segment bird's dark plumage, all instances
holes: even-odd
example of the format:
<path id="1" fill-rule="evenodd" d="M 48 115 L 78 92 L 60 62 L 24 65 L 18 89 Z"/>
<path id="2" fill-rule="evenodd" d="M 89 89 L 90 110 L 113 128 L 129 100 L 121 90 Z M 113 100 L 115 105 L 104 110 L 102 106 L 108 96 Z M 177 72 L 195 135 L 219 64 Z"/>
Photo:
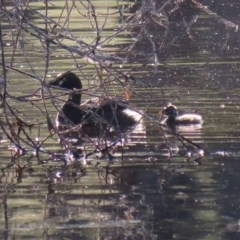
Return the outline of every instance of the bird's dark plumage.
<path id="1" fill-rule="evenodd" d="M 80 80 L 76 74 L 72 72 L 65 72 L 52 81 L 50 82 L 50 86 L 55 86 L 59 87 L 63 89 L 71 90 L 68 100 L 64 103 L 60 111 L 57 116 L 56 120 L 59 128 L 63 126 L 65 128 L 71 126 L 78 125 L 82 128 L 90 129 L 93 127 L 94 129 L 99 128 L 104 129 L 108 129 L 113 128 L 121 131 L 127 129 L 134 126 L 141 118 L 140 114 L 132 110 L 128 106 L 128 102 L 120 98 L 93 98 L 81 104 L 81 94 L 82 84 Z"/>

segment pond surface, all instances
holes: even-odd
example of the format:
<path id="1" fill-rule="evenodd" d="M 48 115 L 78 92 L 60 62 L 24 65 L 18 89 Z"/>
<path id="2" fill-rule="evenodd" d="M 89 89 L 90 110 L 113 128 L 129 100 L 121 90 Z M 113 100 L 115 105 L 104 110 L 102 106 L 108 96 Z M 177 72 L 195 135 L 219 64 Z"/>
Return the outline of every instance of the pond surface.
<path id="1" fill-rule="evenodd" d="M 0 15 L 2 22 L 4 59 L 7 67 L 7 100 L 9 107 L 5 115 L 2 109 L 1 116 L 0 172 L 1 200 L 0 219 L 1 239 L 179 239 L 225 239 L 234 240 L 240 238 L 240 201 L 239 158 L 240 154 L 239 74 L 240 70 L 239 53 L 239 30 L 225 26 L 221 20 L 201 11 L 197 11 L 198 19 L 194 22 L 189 21 L 196 15 L 178 15 L 172 2 L 165 10 L 169 15 L 169 28 L 166 35 L 165 20 L 159 25 L 155 13 L 145 22 L 144 14 L 138 12 L 142 5 L 134 5 L 130 2 L 100 1 L 92 1 L 96 11 L 98 27 L 90 3 L 65 1 L 50 2 L 47 12 L 42 2 L 33 2 L 29 5 L 9 7 L 10 15 Z M 143 118 L 135 129 L 122 135 L 110 150 L 114 158 L 111 160 L 106 156 L 94 152 L 97 144 L 106 144 L 98 139 L 83 139 L 82 145 L 74 148 L 59 143 L 58 135 L 49 130 L 49 120 L 53 125 L 57 110 L 67 95 L 59 97 L 62 91 L 50 90 L 44 83 L 49 81 L 60 73 L 71 69 L 81 77 L 84 87 L 83 96 L 84 100 L 94 96 L 111 96 L 123 94 L 125 87 L 123 78 L 127 76 L 133 94 L 130 100 L 130 106 L 143 114 Z M 202 128 L 179 128 L 180 137 L 166 128 L 159 125 L 159 113 L 168 102 L 176 104 L 181 111 L 200 113 L 204 120 Z M 227 1 L 200 1 L 220 16 L 238 25 L 240 17 L 237 0 Z M 51 20 L 48 26 L 50 35 L 59 37 L 57 43 L 47 46 L 41 39 L 40 29 L 46 29 L 44 18 L 46 14 Z M 13 16 L 13 9 L 24 10 L 33 26 Z M 12 133 L 5 121 L 10 122 L 15 136 L 21 146 L 11 143 L 6 134 Z M 93 51 L 88 50 L 89 45 L 95 46 L 97 39 L 99 31 L 101 44 Z M 30 125 L 20 128 L 16 116 Z M 97 62 L 99 58 L 104 58 L 105 65 Z M 124 27 L 130 22 L 134 27 L 128 29 Z M 77 158 L 69 162 L 73 154 Z M 14 20 L 19 20 L 22 24 L 18 25 Z M 158 1 L 161 7 L 165 1 Z M 97 63 L 92 64 L 94 57 Z M 21 31 L 15 26 L 22 27 Z"/>

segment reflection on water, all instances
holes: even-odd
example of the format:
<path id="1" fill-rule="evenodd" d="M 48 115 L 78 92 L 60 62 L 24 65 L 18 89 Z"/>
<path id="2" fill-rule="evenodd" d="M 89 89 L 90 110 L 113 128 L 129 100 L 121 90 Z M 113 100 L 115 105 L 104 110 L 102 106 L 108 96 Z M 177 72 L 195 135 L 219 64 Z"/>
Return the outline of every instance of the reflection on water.
<path id="1" fill-rule="evenodd" d="M 164 36 L 166 29 L 166 16 L 160 16 L 155 7 L 151 6 L 152 13 L 145 11 L 143 15 L 134 15 L 128 19 L 130 23 L 140 19 L 137 29 L 149 31 L 142 39 L 136 37 L 134 32 L 126 36 L 124 31 L 113 41 L 108 38 L 113 30 L 117 28 L 119 21 L 115 2 L 108 2 L 109 12 L 106 20 L 105 2 L 96 2 L 97 15 L 101 24 L 107 24 L 102 30 L 102 39 L 98 39 L 94 18 L 88 21 L 82 16 L 90 14 L 82 5 L 71 11 L 71 22 L 65 23 L 65 10 L 59 18 L 59 8 L 63 2 L 59 1 L 59 7 L 53 5 L 48 13 L 57 16 L 56 20 L 59 24 L 63 21 L 64 28 L 51 25 L 51 34 L 57 30 L 60 49 L 51 45 L 52 57 L 47 76 L 51 79 L 58 73 L 73 69 L 77 66 L 86 87 L 82 97 L 86 100 L 95 95 L 114 96 L 123 90 L 120 79 L 131 74 L 135 79 L 132 84 L 133 95 L 129 105 L 142 111 L 143 119 L 132 130 L 115 139 L 116 143 L 109 150 L 113 157 L 110 162 L 108 156 L 100 155 L 97 146 L 103 149 L 113 143 L 104 139 L 88 138 L 80 140 L 80 146 L 69 142 L 62 148 L 58 140 L 58 135 L 50 134 L 46 121 L 54 120 L 57 111 L 48 97 L 50 92 L 41 90 L 46 96 L 45 103 L 37 89 L 42 86 L 42 77 L 46 67 L 46 54 L 42 42 L 33 35 L 42 34 L 44 24 L 40 20 L 41 12 L 25 11 L 33 22 L 39 24 L 40 29 L 31 29 L 31 34 L 19 35 L 15 42 L 11 38 L 9 23 L 4 20 L 4 48 L 7 65 L 33 73 L 36 79 L 8 68 L 8 98 L 13 111 L 29 125 L 21 127 L 21 121 L 12 116 L 12 112 L 8 109 L 8 115 L 13 131 L 18 133 L 24 148 L 10 143 L 2 131 L 0 141 L 0 184 L 1 204 L 0 217 L 1 239 L 154 239 L 227 239 L 234 240 L 239 238 L 239 139 L 239 68 L 238 64 L 239 46 L 239 32 L 223 26 L 221 20 L 200 13 L 197 21 L 186 15 L 175 24 L 170 22 L 170 32 L 163 41 L 158 41 L 159 37 Z M 202 127 L 190 126 L 178 127 L 173 130 L 159 125 L 159 113 L 167 102 L 173 102 L 186 111 L 196 111 L 202 115 L 204 120 Z M 233 0 L 228 3 L 220 1 L 208 2 L 210 10 L 216 11 L 224 17 L 228 16 L 230 21 L 235 21 L 239 11 L 228 14 L 236 4 Z M 90 51 L 86 46 L 89 41 L 93 46 L 95 41 L 101 41 L 102 48 L 96 49 L 97 54 L 107 61 L 99 67 L 93 50 L 83 60 L 81 51 Z M 177 8 L 171 12 L 169 5 L 165 13 L 176 19 L 183 9 Z M 73 46 L 76 42 L 80 47 L 71 55 L 65 46 Z M 105 57 L 105 52 L 114 53 L 118 50 L 119 58 Z M 34 8 L 43 9 L 42 3 L 35 3 Z M 138 1 L 134 11 L 141 9 Z M 77 33 L 75 37 L 71 35 L 69 29 Z M 145 21 L 153 13 L 152 21 Z M 183 34 L 175 36 L 174 30 Z M 1 112 L 1 122 L 6 120 Z M 16 13 L 11 10 L 10 19 Z M 91 65 L 85 62 L 86 58 L 91 61 Z M 155 29 L 162 30 L 154 35 Z M 71 9 L 64 5 L 64 10 Z M 163 48 L 156 53 L 159 46 Z M 13 50 L 14 42 L 17 47 Z"/>

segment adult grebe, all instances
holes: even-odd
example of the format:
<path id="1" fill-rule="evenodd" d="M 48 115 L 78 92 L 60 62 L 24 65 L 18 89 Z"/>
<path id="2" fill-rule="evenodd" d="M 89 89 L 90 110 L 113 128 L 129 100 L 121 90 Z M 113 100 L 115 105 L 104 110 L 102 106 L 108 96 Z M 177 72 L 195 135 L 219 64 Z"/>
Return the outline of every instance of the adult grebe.
<path id="1" fill-rule="evenodd" d="M 52 81 L 51 81 L 49 85 L 59 87 L 63 89 L 70 90 L 69 96 L 67 101 L 63 104 L 56 118 L 57 127 L 61 129 L 65 129 L 70 126 L 79 125 L 83 129 L 87 129 L 94 132 L 98 128 L 105 129 L 109 129 L 113 128 L 114 130 L 121 131 L 128 129 L 134 126 L 137 122 L 141 120 L 142 116 L 141 114 L 131 109 L 128 104 L 127 100 L 120 98 L 94 98 L 90 99 L 83 103 L 81 103 L 81 94 L 82 84 L 80 78 L 74 73 L 69 71 L 62 74 Z"/>

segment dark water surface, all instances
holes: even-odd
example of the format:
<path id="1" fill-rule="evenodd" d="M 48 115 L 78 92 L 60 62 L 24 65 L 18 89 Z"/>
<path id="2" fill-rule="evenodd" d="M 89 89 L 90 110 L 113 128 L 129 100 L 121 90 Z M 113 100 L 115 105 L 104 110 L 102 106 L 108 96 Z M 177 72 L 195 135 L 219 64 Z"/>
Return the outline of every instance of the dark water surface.
<path id="1" fill-rule="evenodd" d="M 38 159 L 27 137 L 21 132 L 25 154 L 21 157 L 21 150 L 10 143 L 1 130 L 2 140 L 0 146 L 0 184 L 1 198 L 0 221 L 1 239 L 153 239 L 164 240 L 169 239 L 234 240 L 240 238 L 240 180 L 239 175 L 240 163 L 239 159 L 240 153 L 239 75 L 240 71 L 239 52 L 239 31 L 227 28 L 219 21 L 205 14 L 200 14 L 198 20 L 191 28 L 191 37 L 181 24 L 171 24 L 164 46 L 156 55 L 146 36 L 135 42 L 141 31 L 133 28 L 131 33 L 124 31 L 115 38 L 108 39 L 124 21 L 119 16 L 118 7 L 116 1 L 92 1 L 96 8 L 99 24 L 106 24 L 101 34 L 102 48 L 97 50 L 98 54 L 115 57 L 112 69 L 129 74 L 135 78 L 131 83 L 133 95 L 130 101 L 131 106 L 143 113 L 143 120 L 135 130 L 125 135 L 125 139 L 115 147 L 113 154 L 114 158 L 110 165 L 106 156 L 101 159 L 93 153 L 85 160 L 89 163 L 83 166 L 83 158 L 70 164 L 65 161 L 71 157 L 61 148 L 57 135 L 50 136 L 46 121 L 46 111 L 53 121 L 57 112 L 49 98 L 50 94 L 47 89 L 43 89 L 46 99 L 43 103 L 39 90 L 44 72 L 48 67 L 47 81 L 51 80 L 59 73 L 73 69 L 82 77 L 85 91 L 82 98 L 87 99 L 91 96 L 120 94 L 124 91 L 117 81 L 113 81 L 113 75 L 96 65 L 88 63 L 86 58 L 61 48 L 52 46 L 49 64 L 46 68 L 46 50 L 40 40 L 29 34 L 18 35 L 14 31 L 10 34 L 10 25 L 6 17 L 3 25 L 5 60 L 7 65 L 31 74 L 37 76 L 37 80 L 13 70 L 8 71 L 8 82 L 9 104 L 26 122 L 38 124 L 31 129 L 25 128 L 30 137 L 36 145 L 44 139 Z M 71 1 L 51 2 L 48 13 L 51 18 L 64 26 L 78 39 L 93 44 L 96 39 L 96 31 L 92 30 L 93 18 L 91 23 L 81 2 L 75 2 L 81 12 L 73 10 L 70 15 L 70 22 L 64 21 L 72 6 Z M 203 117 L 204 123 L 201 129 L 181 129 L 180 134 L 199 146 L 206 153 L 201 157 L 198 149 L 188 142 L 182 143 L 175 135 L 158 126 L 159 113 L 168 102 L 174 103 L 181 110 L 200 113 Z M 200 1 L 218 14 L 235 24 L 239 24 L 240 14 L 237 1 Z M 30 8 L 37 9 L 38 13 L 28 12 L 32 22 L 42 29 L 46 26 L 38 14 L 45 14 L 43 2 L 33 2 Z M 91 153 L 96 145 L 96 139 L 88 139 L 82 144 L 87 153 Z M 71 46 L 76 46 L 76 42 L 65 38 L 61 43 Z M 14 44 L 11 35 L 19 43 L 14 52 Z M 15 120 L 9 111 L 9 118 L 14 124 Z M 154 31 L 160 34 L 152 37 L 162 37 L 161 31 Z M 55 101 L 55 105 L 59 106 L 63 102 Z M 0 119 L 5 122 L 3 111 Z M 131 11 L 126 11 L 126 15 L 131 16 Z M 176 23 L 177 14 L 172 17 Z M 54 96 L 60 91 L 53 91 Z M 157 41 L 155 47 L 159 46 Z"/>

